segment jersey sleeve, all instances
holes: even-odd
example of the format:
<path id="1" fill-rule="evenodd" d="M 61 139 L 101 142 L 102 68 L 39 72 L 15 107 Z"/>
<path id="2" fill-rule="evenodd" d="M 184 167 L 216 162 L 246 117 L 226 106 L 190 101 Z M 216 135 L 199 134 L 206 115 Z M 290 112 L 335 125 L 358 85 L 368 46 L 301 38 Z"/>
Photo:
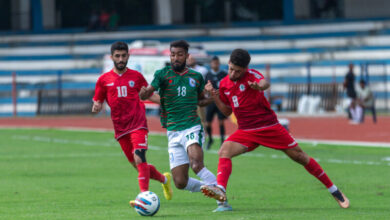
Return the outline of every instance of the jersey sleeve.
<path id="1" fill-rule="evenodd" d="M 251 70 L 248 70 L 252 77 L 251 76 L 251 80 L 254 80 L 255 82 L 259 82 L 264 79 L 266 78 L 259 72 L 253 69 L 249 69 Z"/>
<path id="2" fill-rule="evenodd" d="M 230 104 L 228 100 L 228 98 L 225 94 L 224 90 L 226 90 L 222 87 L 220 87 L 219 92 L 219 97 L 222 102 L 227 105 L 230 106 Z"/>
<path id="3" fill-rule="evenodd" d="M 160 89 L 162 81 L 162 72 L 161 70 L 157 70 L 154 75 L 154 77 L 151 83 L 151 87 L 152 85 L 155 89 L 156 90 Z"/>
<path id="4" fill-rule="evenodd" d="M 102 78 L 103 77 L 99 77 L 99 78 L 95 86 L 95 93 L 93 99 L 93 101 L 97 101 L 104 102 L 104 101 L 106 97 L 106 89 L 103 84 L 104 84 Z"/>

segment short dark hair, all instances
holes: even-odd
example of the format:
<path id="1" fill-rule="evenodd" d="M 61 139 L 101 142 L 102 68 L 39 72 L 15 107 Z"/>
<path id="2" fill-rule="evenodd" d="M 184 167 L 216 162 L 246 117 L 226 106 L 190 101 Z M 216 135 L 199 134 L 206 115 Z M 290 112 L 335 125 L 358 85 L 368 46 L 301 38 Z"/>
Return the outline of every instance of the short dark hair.
<path id="1" fill-rule="evenodd" d="M 189 45 L 187 41 L 183 40 L 176 40 L 178 41 L 174 41 L 170 43 L 170 48 L 174 47 L 183 48 L 186 52 L 187 53 L 188 53 Z"/>
<path id="2" fill-rule="evenodd" d="M 251 59 L 250 55 L 247 50 L 241 49 L 234 49 L 230 56 L 230 62 L 235 65 L 242 67 L 247 67 L 249 64 Z"/>
<path id="3" fill-rule="evenodd" d="M 212 61 L 219 61 L 219 57 L 217 56 L 213 56 L 211 60 Z"/>
<path id="4" fill-rule="evenodd" d="M 126 50 L 127 53 L 129 51 L 128 46 L 128 44 L 124 42 L 120 41 L 116 41 L 118 42 L 114 42 L 111 46 L 111 54 L 114 54 L 114 51 L 117 50 Z"/>
<path id="5" fill-rule="evenodd" d="M 365 85 L 366 83 L 366 81 L 362 79 L 361 78 L 360 83 L 361 83 Z"/>

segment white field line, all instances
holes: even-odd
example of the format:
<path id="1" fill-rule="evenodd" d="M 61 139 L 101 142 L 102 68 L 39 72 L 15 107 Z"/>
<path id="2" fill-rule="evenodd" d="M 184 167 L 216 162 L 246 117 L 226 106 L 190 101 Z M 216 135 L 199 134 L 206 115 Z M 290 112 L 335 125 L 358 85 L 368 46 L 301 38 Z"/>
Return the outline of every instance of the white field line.
<path id="1" fill-rule="evenodd" d="M 384 142 L 373 142 L 357 141 L 335 140 L 308 139 L 306 139 L 296 138 L 297 142 L 302 143 L 307 143 L 311 144 L 314 146 L 318 145 L 316 144 L 338 145 L 358 147 L 370 147 L 390 148 L 390 143 Z M 32 127 L 26 126 L 27 127 L 9 126 L 0 126 L 0 129 L 35 129 L 42 130 L 51 129 L 67 131 L 88 132 L 99 132 L 104 133 L 108 132 L 109 133 L 113 133 L 112 129 L 89 128 L 71 127 L 58 127 L 42 126 L 36 127 L 30 126 Z M 166 132 L 149 132 L 149 134 L 153 135 L 166 136 Z M 215 136 L 216 138 L 220 136 Z"/>
<path id="2" fill-rule="evenodd" d="M 314 146 L 318 144 L 338 145 L 349 146 L 369 147 L 377 147 L 386 148 L 390 148 L 390 143 L 384 142 L 373 142 L 357 141 L 353 141 L 333 140 L 325 140 L 307 139 L 297 139 L 298 142 L 303 143 L 310 143 L 314 145 Z"/>
<path id="3" fill-rule="evenodd" d="M 12 139 L 21 140 L 40 142 L 59 144 L 74 144 L 86 146 L 95 146 L 114 147 L 119 145 L 115 141 L 99 142 L 87 141 L 81 140 L 52 138 L 48 137 L 40 136 L 16 135 L 11 136 Z M 37 155 L 0 155 L 0 158 L 6 159 L 29 158 L 62 158 L 67 157 L 67 158 L 90 157 L 104 157 L 109 156 L 114 157 L 121 156 L 121 153 L 81 153 L 77 154 L 74 153 L 70 154 L 59 154 Z M 328 163 L 345 164 L 372 165 L 383 165 L 390 166 L 390 157 L 385 157 L 378 161 L 373 161 L 351 160 L 333 159 L 335 158 L 326 159 L 316 158 L 316 160 Z M 260 153 L 251 152 L 241 156 L 250 157 L 268 158 L 275 159 L 288 159 L 287 155 L 281 155 L 273 154 L 269 155 Z M 163 147 L 159 146 L 149 145 L 149 150 L 163 151 L 167 151 L 167 147 Z M 217 154 L 219 152 L 215 150 L 210 150 L 205 153 Z"/>

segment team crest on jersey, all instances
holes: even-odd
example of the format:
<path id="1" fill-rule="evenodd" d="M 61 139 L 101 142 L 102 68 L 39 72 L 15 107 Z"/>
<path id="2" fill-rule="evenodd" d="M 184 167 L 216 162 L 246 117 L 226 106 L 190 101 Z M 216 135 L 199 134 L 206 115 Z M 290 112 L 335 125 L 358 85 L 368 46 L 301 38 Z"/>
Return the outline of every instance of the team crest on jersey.
<path id="1" fill-rule="evenodd" d="M 129 81 L 129 85 L 130 87 L 134 87 L 135 84 L 134 81 L 130 80 L 132 81 Z"/>
<path id="2" fill-rule="evenodd" d="M 245 85 L 244 84 L 240 84 L 239 88 L 241 92 L 245 91 Z"/>
<path id="3" fill-rule="evenodd" d="M 189 84 L 191 87 L 195 87 L 196 86 L 196 82 L 193 78 L 189 78 Z"/>

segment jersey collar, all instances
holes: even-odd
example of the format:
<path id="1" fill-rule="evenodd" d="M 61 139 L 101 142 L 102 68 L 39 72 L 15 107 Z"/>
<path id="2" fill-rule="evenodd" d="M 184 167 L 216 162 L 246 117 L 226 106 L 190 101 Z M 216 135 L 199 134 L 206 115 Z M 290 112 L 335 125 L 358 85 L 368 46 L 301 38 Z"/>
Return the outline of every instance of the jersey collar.
<path id="1" fill-rule="evenodd" d="M 120 74 L 116 73 L 113 68 L 112 70 L 111 70 L 113 74 L 117 75 L 115 76 L 121 77 L 129 71 L 129 69 L 130 68 L 126 67 L 126 71 L 124 73 Z"/>
<path id="2" fill-rule="evenodd" d="M 175 73 L 181 76 L 185 75 L 187 72 L 188 74 L 189 68 L 185 67 L 187 68 L 185 72 L 181 73 L 179 73 L 173 70 L 172 66 L 171 69 L 174 73 Z"/>

